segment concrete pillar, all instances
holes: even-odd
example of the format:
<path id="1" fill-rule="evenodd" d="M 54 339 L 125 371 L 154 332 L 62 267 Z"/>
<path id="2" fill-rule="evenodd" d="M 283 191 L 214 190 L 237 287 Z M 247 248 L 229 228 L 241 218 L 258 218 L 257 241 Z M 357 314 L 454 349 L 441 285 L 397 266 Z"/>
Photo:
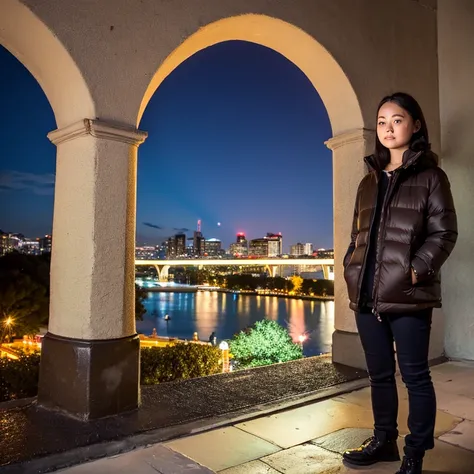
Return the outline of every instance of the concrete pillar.
<path id="1" fill-rule="evenodd" d="M 334 270 L 335 278 L 334 284 L 335 298 L 335 329 L 333 336 L 332 357 L 334 362 L 360 368 L 366 368 L 365 359 L 355 323 L 354 312 L 350 310 L 346 286 L 343 274 L 343 258 L 349 245 L 355 199 L 358 186 L 365 172 L 363 157 L 373 152 L 375 134 L 372 130 L 358 129 L 333 137 L 325 143 L 333 151 L 333 182 L 334 236 L 335 264 Z"/>
<path id="2" fill-rule="evenodd" d="M 98 418 L 134 409 L 139 405 L 139 340 L 136 334 L 134 309 L 136 184 L 137 148 L 146 138 L 146 133 L 130 128 L 121 127 L 96 120 L 85 119 L 68 127 L 51 132 L 48 136 L 57 147 L 57 159 L 51 273 L 51 297 L 49 331 L 43 341 L 38 400 L 39 405 L 49 408 L 59 409 L 82 419 Z"/>
<path id="3" fill-rule="evenodd" d="M 458 239 L 455 249 L 442 269 L 443 309 L 446 319 L 445 351 L 448 358 L 474 360 L 474 296 L 473 285 L 474 251 L 473 243 L 474 237 L 474 162 L 473 158 L 474 140 L 474 97 L 472 93 L 472 78 L 474 74 L 474 59 L 472 51 L 474 44 L 474 2 L 470 0 L 438 0 L 438 40 L 441 140 L 442 147 L 441 151 L 442 165 L 450 180 L 458 218 Z"/>
<path id="4" fill-rule="evenodd" d="M 168 265 L 163 265 L 165 266 L 160 266 L 161 269 L 159 281 L 162 282 L 168 282 L 169 278 L 169 272 L 170 266 Z"/>
<path id="5" fill-rule="evenodd" d="M 323 274 L 323 278 L 326 280 L 329 280 L 330 268 L 331 267 L 327 265 L 323 265 L 321 266 Z"/>

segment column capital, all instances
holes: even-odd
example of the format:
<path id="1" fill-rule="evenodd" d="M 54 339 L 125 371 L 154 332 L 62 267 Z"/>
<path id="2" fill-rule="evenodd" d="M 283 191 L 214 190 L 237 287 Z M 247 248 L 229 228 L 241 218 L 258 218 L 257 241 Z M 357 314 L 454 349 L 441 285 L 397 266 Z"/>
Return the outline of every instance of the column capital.
<path id="1" fill-rule="evenodd" d="M 361 129 L 352 130 L 335 136 L 324 142 L 327 147 L 333 151 L 338 148 L 348 144 L 357 142 L 370 141 L 375 138 L 375 131 L 370 129 L 361 128 Z"/>
<path id="2" fill-rule="evenodd" d="M 65 127 L 52 131 L 47 135 L 51 142 L 56 145 L 81 137 L 89 135 L 98 138 L 123 142 L 137 147 L 144 142 L 149 133 L 134 128 L 93 119 L 84 119 Z"/>

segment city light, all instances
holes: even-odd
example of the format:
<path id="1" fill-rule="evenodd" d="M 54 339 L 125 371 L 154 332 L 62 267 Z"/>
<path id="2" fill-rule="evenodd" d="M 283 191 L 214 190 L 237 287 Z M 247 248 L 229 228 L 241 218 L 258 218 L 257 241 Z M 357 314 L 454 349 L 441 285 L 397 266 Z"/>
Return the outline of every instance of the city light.
<path id="1" fill-rule="evenodd" d="M 9 326 L 12 325 L 12 324 L 14 321 L 12 317 L 8 317 L 5 321 L 5 323 L 4 321 L 5 326 Z"/>

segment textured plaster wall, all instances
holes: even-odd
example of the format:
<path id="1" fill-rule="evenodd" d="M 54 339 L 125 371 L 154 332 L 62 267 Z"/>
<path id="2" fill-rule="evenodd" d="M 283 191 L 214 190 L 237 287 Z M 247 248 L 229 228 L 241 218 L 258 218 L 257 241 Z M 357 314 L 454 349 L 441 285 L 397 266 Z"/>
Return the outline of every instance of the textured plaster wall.
<path id="1" fill-rule="evenodd" d="M 446 317 L 445 349 L 448 356 L 457 358 L 474 359 L 474 293 L 473 289 L 474 255 L 474 216 L 474 97 L 472 91 L 474 72 L 474 59 L 473 55 L 474 41 L 474 2 L 470 0 L 439 0 L 438 23 L 440 101 L 441 121 L 442 165 L 450 178 L 458 215 L 459 235 L 457 246 L 442 271 L 443 285 L 444 312 Z"/>

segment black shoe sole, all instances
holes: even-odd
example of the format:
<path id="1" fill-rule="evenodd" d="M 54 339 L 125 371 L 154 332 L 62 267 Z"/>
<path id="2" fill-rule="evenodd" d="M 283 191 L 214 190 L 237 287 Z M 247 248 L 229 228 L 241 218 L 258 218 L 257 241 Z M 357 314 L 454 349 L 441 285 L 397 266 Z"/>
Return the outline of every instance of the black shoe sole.
<path id="1" fill-rule="evenodd" d="M 361 461 L 357 461 L 350 459 L 348 459 L 343 456 L 343 462 L 344 462 L 350 465 L 359 467 L 368 466 L 381 462 L 399 462 L 401 459 L 399 455 L 395 455 L 397 456 L 385 457 L 380 459 L 372 460 Z"/>

